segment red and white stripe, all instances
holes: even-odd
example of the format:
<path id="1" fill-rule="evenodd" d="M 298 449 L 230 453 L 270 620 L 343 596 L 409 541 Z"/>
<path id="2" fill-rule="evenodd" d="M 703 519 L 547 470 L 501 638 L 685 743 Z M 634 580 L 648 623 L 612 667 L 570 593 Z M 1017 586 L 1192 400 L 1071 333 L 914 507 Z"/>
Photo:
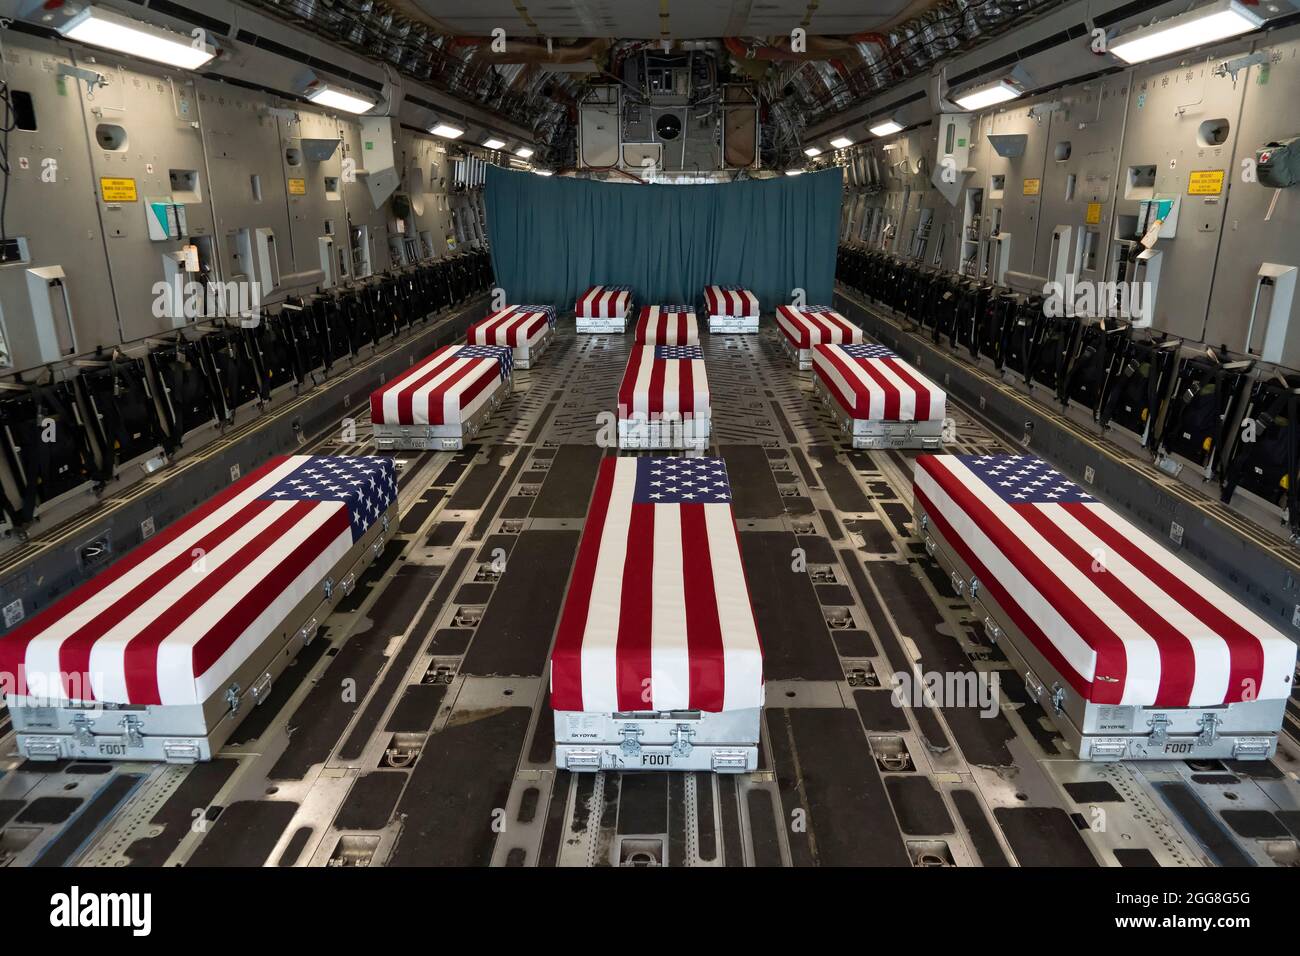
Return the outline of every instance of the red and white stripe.
<path id="1" fill-rule="evenodd" d="M 449 345 L 441 348 L 370 395 L 372 423 L 392 425 L 429 425 L 458 424 L 471 416 L 490 399 L 501 380 L 500 362 L 493 358 L 459 358 L 460 345 Z"/>
<path id="2" fill-rule="evenodd" d="M 652 419 L 666 415 L 677 415 L 684 419 L 707 418 L 711 416 L 710 395 L 704 361 L 695 359 L 656 359 L 654 346 L 633 346 L 618 395 L 618 417 L 624 419 L 645 417 Z"/>
<path id="3" fill-rule="evenodd" d="M 710 316 L 745 318 L 757 318 L 761 313 L 757 296 L 749 290 L 727 290 L 720 286 L 710 285 L 705 288 L 706 307 Z"/>
<path id="4" fill-rule="evenodd" d="M 233 675 L 311 592 L 319 593 L 320 582 L 354 545 L 346 502 L 261 500 L 260 496 L 308 460 L 309 456 L 276 457 L 141 545 L 52 606 L 0 638 L 0 667 L 14 706 L 27 696 L 54 704 L 76 700 L 123 704 L 196 705 L 227 685 Z"/>
<path id="5" fill-rule="evenodd" d="M 633 502 L 637 458 L 607 458 L 602 461 L 558 629 L 551 665 L 552 708 L 556 711 L 610 712 L 689 709 L 715 713 L 763 706 L 762 654 L 741 560 L 738 538 L 729 503 L 651 504 Z"/>
<path id="6" fill-rule="evenodd" d="M 863 342 L 862 331 L 836 312 L 811 312 L 795 306 L 783 305 L 778 307 L 776 315 L 778 326 L 796 348 L 808 349 L 817 344 L 850 344 Z"/>
<path id="7" fill-rule="evenodd" d="M 518 348 L 529 346 L 540 340 L 544 335 L 548 326 L 546 314 L 542 312 L 521 310 L 518 306 L 509 306 L 504 309 L 490 315 L 469 327 L 466 340 L 468 344 L 503 346 Z"/>
<path id="8" fill-rule="evenodd" d="M 625 318 L 630 308 L 630 293 L 626 291 L 611 291 L 602 286 L 593 286 L 578 298 L 576 305 L 576 316 L 580 318 L 604 319 Z"/>
<path id="9" fill-rule="evenodd" d="M 851 357 L 838 345 L 815 345 L 812 350 L 814 370 L 844 410 L 855 420 L 917 422 L 944 420 L 946 412 L 946 395 L 940 388 L 898 357 L 873 358 Z"/>
<path id="10" fill-rule="evenodd" d="M 1214 706 L 1254 699 L 1285 699 L 1290 695 L 1297 645 L 1109 508 L 1098 502 L 1011 505 L 1003 500 L 956 457 L 923 455 L 917 459 L 914 475 L 914 496 L 934 529 L 970 567 L 985 592 L 1083 698 L 1096 703 L 1169 707 Z"/>
<path id="11" fill-rule="evenodd" d="M 634 344 L 643 345 L 699 345 L 698 323 L 694 311 L 669 311 L 658 305 L 642 307 L 634 332 Z"/>

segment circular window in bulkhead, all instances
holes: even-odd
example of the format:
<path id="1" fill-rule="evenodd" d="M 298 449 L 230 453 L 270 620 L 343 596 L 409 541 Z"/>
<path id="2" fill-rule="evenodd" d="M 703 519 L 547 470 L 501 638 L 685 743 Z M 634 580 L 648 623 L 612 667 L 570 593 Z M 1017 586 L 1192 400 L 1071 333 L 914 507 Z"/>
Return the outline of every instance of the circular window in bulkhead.
<path id="1" fill-rule="evenodd" d="M 96 126 L 95 135 L 96 141 L 100 148 L 110 151 L 124 151 L 127 147 L 127 133 L 123 127 L 115 124 L 101 123 Z"/>
<path id="2" fill-rule="evenodd" d="M 674 140 L 681 134 L 681 121 L 677 115 L 670 113 L 660 116 L 656 122 L 656 132 L 659 138 L 665 140 Z"/>
<path id="3" fill-rule="evenodd" d="M 1223 145 L 1227 141 L 1230 130 L 1230 125 L 1227 119 L 1219 118 L 1204 121 L 1198 125 L 1198 144 L 1203 147 L 1211 147 Z"/>

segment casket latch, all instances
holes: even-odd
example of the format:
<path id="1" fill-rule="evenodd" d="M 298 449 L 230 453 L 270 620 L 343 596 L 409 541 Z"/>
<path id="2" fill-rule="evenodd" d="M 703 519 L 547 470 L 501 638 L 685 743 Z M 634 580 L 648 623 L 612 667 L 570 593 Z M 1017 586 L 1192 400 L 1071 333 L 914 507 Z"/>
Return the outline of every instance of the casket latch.
<path id="1" fill-rule="evenodd" d="M 1149 740 L 1150 746 L 1161 747 L 1168 741 L 1169 718 L 1167 714 L 1157 713 L 1152 716 L 1148 723 L 1152 728 Z"/>
<path id="2" fill-rule="evenodd" d="M 625 725 L 618 731 L 622 737 L 621 751 L 625 756 L 632 757 L 639 755 L 642 749 L 638 739 L 645 733 L 643 729 L 634 725 Z"/>
<path id="3" fill-rule="evenodd" d="M 79 745 L 83 747 L 91 747 L 94 743 L 94 736 L 90 719 L 84 714 L 77 714 L 72 721 L 73 733 Z"/>
<path id="4" fill-rule="evenodd" d="M 673 756 L 688 756 L 693 750 L 692 740 L 696 732 L 689 725 L 678 723 L 672 732 L 675 739 L 672 749 Z"/>
<path id="5" fill-rule="evenodd" d="M 127 746 L 134 748 L 140 748 L 144 745 L 141 719 L 138 715 L 128 714 L 123 717 L 120 724 L 123 729 L 123 736 Z"/>
<path id="6" fill-rule="evenodd" d="M 1201 746 L 1210 746 L 1219 738 L 1218 727 L 1221 721 L 1219 715 L 1211 712 L 1202 715 L 1200 721 L 1201 730 L 1197 739 L 1197 744 Z"/>

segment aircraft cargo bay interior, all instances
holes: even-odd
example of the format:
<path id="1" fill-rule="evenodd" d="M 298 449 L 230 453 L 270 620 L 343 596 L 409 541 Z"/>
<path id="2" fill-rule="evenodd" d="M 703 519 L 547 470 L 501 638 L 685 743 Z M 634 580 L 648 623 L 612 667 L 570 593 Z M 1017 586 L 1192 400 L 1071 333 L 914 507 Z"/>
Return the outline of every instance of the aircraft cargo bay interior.
<path id="1" fill-rule="evenodd" d="M 1300 9 L 1286 0 L 657 0 L 147 0 L 0 0 L 0 868 L 94 871 L 219 868 L 562 867 L 1089 869 L 1093 888 L 1116 888 L 1136 870 L 1269 872 L 1300 864 L 1300 297 Z M 51 926 L 108 926 L 87 877 L 51 912 Z M 1247 920 L 1224 896 L 1192 919 Z M 1108 919 L 1130 912 L 1114 893 L 1096 904 Z"/>

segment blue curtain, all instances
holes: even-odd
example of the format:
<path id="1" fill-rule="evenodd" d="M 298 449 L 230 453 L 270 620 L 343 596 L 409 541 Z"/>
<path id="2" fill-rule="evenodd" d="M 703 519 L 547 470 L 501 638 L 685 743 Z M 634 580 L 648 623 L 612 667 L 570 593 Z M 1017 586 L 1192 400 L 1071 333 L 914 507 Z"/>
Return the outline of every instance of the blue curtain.
<path id="1" fill-rule="evenodd" d="M 537 175 L 488 166 L 485 193 L 487 228 L 496 280 L 512 303 L 540 302 L 571 310 L 578 295 L 592 285 L 630 285 L 638 304 L 699 302 L 706 284 L 739 285 L 756 292 L 765 312 L 790 301 L 792 289 L 803 288 L 808 304 L 831 304 L 842 192 L 842 173 L 837 169 L 791 177 L 700 185 L 668 185 L 607 182 Z"/>

